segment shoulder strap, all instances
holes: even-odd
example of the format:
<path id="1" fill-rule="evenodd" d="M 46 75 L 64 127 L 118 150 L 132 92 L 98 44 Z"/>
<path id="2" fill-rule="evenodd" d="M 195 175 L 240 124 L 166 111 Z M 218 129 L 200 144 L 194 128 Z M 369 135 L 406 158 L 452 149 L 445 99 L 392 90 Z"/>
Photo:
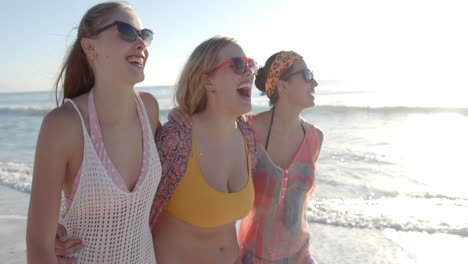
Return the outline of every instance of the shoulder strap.
<path id="1" fill-rule="evenodd" d="M 77 106 L 74 101 L 68 98 L 67 97 L 64 101 L 66 104 L 66 102 L 70 102 L 76 111 L 79 116 L 80 120 L 81 120 L 81 124 L 84 132 L 87 131 L 86 128 L 84 121 L 84 119 L 78 107 Z M 86 134 L 85 132 L 84 134 Z"/>
<path id="2" fill-rule="evenodd" d="M 273 107 L 272 112 L 270 123 L 269 127 L 266 141 L 265 146 L 265 150 L 269 149 L 268 148 L 270 137 L 272 127 L 274 118 L 275 111 L 275 107 Z"/>

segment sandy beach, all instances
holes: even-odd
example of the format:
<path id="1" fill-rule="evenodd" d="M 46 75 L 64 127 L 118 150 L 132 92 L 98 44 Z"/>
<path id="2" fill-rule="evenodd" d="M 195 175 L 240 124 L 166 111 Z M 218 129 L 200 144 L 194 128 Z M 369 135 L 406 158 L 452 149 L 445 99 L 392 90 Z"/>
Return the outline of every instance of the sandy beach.
<path id="1" fill-rule="evenodd" d="M 26 263 L 25 231 L 26 229 L 25 227 L 26 223 L 25 219 L 0 219 L 0 234 L 1 238 L 0 245 L 0 259 L 2 259 L 2 263 L 9 264 L 13 264 Z"/>
<path id="2" fill-rule="evenodd" d="M 26 221 L 27 209 L 29 198 L 29 194 L 23 193 L 4 186 L 0 185 L 0 259 L 2 263 L 9 264 L 13 264 L 26 263 L 26 251 L 25 241 Z"/>

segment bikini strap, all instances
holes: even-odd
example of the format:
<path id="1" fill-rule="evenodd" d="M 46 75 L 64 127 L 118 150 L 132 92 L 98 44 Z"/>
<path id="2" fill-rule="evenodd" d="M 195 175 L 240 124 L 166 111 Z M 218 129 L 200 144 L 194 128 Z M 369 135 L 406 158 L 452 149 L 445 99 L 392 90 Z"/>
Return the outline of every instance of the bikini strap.
<path id="1" fill-rule="evenodd" d="M 272 127 L 275 111 L 276 108 L 274 107 L 273 106 L 271 120 L 270 119 L 270 124 L 268 132 L 266 141 L 265 146 L 265 150 L 269 149 L 268 148 L 269 141 Z"/>
<path id="2" fill-rule="evenodd" d="M 268 148 L 269 141 L 272 127 L 273 122 L 274 118 L 275 111 L 275 107 L 273 107 L 272 112 L 271 120 L 270 121 L 270 125 L 268 131 L 267 137 L 265 145 L 265 150 L 269 149 Z M 306 134 L 306 128 L 303 120 L 301 120 L 301 127 L 304 133 L 304 137 Z"/>

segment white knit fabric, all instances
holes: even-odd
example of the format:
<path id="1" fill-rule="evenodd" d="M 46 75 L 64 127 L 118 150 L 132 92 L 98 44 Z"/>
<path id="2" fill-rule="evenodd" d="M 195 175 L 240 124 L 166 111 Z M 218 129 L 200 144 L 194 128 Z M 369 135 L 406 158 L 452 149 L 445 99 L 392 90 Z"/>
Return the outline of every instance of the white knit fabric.
<path id="1" fill-rule="evenodd" d="M 66 228 L 69 238 L 77 238 L 81 239 L 85 247 L 72 256 L 77 258 L 77 263 L 98 263 L 115 264 L 120 263 L 124 264 L 135 263 L 156 263 L 151 232 L 149 224 L 149 217 L 151 206 L 161 175 L 161 167 L 158 153 L 152 136 L 149 137 L 150 155 L 147 174 L 140 186 L 131 192 L 126 192 L 118 188 L 107 173 L 92 144 L 81 113 L 73 101 L 67 100 L 72 103 L 81 120 L 84 138 L 84 153 L 81 168 L 81 176 L 76 193 L 70 206 L 66 206 L 66 199 L 62 197 L 60 223 Z M 137 94 L 145 119 L 139 122 L 147 122 L 148 135 L 153 135 L 151 129 L 145 108 L 141 100 Z"/>

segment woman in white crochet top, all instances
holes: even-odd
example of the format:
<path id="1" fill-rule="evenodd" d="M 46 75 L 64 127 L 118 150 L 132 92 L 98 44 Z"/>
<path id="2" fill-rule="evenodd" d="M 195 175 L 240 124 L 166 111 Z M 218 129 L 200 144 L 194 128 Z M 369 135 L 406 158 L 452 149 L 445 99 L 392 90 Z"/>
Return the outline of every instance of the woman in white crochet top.
<path id="1" fill-rule="evenodd" d="M 109 2 L 94 6 L 85 14 L 78 28 L 77 37 L 67 56 L 56 85 L 57 90 L 61 86 L 62 100 L 57 99 L 58 107 L 47 114 L 43 121 L 37 143 L 27 229 L 27 247 L 28 263 L 56 263 L 63 261 L 55 257 L 54 244 L 58 222 L 66 228 L 68 238 L 80 238 L 84 247 L 72 256 L 77 263 L 156 263 L 148 220 L 151 206 L 161 175 L 161 166 L 153 138 L 156 130 L 160 126 L 157 100 L 150 94 L 134 91 L 134 85 L 144 80 L 144 67 L 149 54 L 147 48 L 153 37 L 153 31 L 142 28 L 140 21 L 130 6 L 122 3 Z"/>

